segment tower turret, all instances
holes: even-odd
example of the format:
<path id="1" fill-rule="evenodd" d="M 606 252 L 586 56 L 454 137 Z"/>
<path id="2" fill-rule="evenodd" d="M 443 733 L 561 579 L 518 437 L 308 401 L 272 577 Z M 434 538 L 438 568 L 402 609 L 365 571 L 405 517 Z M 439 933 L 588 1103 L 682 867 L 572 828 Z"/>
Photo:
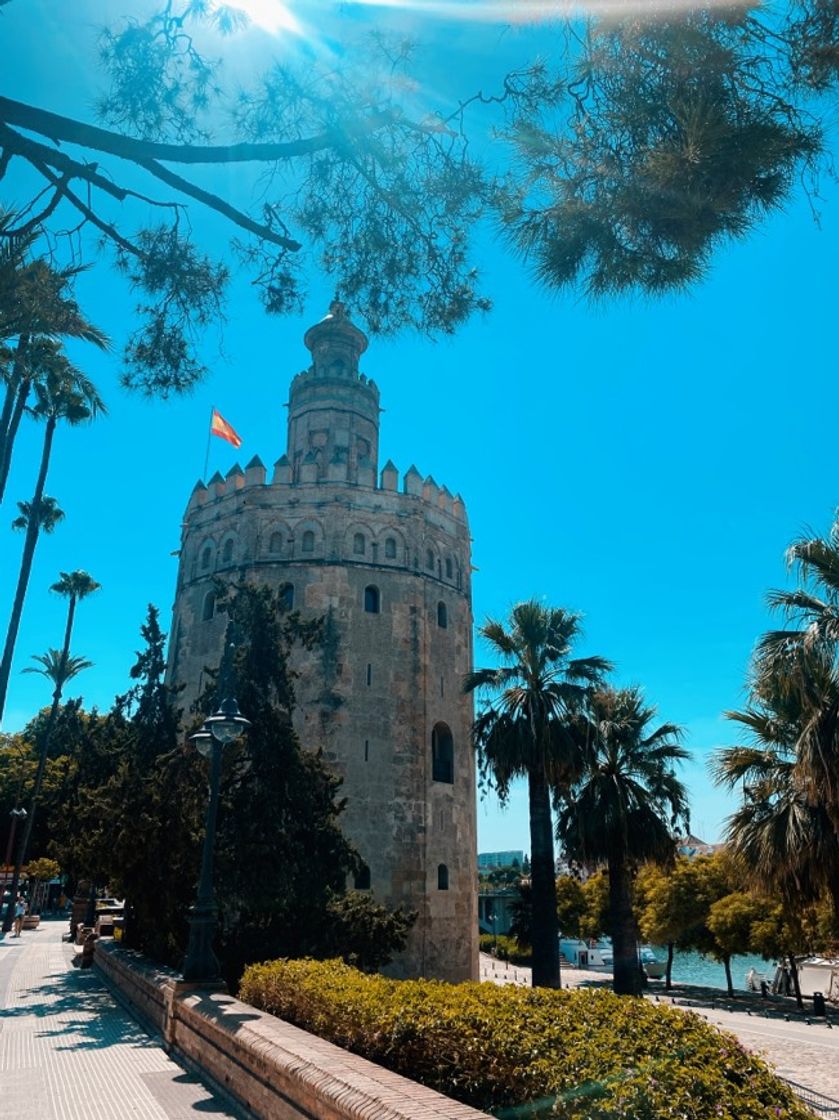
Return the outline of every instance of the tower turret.
<path id="1" fill-rule="evenodd" d="M 305 333 L 304 343 L 312 355 L 312 365 L 293 379 L 290 391 L 288 425 L 288 453 L 294 482 L 327 480 L 366 484 L 377 475 L 379 420 L 379 391 L 375 384 L 359 373 L 358 362 L 367 345 L 366 335 L 352 323 L 343 302 L 333 301 L 327 316 Z"/>

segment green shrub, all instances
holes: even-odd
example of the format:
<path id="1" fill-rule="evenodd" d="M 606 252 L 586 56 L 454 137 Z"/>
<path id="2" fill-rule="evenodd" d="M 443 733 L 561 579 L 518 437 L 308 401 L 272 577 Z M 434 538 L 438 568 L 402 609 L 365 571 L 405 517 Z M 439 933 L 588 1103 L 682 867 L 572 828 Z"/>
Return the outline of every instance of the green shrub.
<path id="1" fill-rule="evenodd" d="M 532 961 L 532 950 L 521 947 L 515 938 L 504 935 L 481 934 L 480 939 L 480 948 L 482 952 L 491 953 L 500 960 L 509 961 L 515 964 L 530 965 Z"/>
<path id="2" fill-rule="evenodd" d="M 360 973 L 339 962 L 274 961 L 247 969 L 240 990 L 241 999 L 467 1104 L 497 1113 L 530 1102 L 539 1102 L 518 1115 L 553 1116 L 571 1120 L 811 1120 L 809 1114 L 760 1059 L 746 1052 L 732 1035 L 714 1029 L 696 1015 L 599 990 L 556 991 L 470 983 L 453 985 L 432 981 L 396 981 Z"/>

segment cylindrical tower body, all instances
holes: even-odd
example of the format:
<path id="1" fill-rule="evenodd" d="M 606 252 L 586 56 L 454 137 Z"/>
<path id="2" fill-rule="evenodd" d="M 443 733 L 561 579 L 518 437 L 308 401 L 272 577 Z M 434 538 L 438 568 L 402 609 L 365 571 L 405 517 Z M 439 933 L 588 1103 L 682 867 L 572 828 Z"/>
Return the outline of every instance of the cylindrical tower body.
<path id="1" fill-rule="evenodd" d="M 195 488 L 185 516 L 169 665 L 170 679 L 185 685 L 185 706 L 200 692 L 202 670 L 220 658 L 225 620 L 214 615 L 213 580 L 244 575 L 283 588 L 297 610 L 326 619 L 324 641 L 315 651 L 298 653 L 295 722 L 303 747 L 322 750 L 327 761 L 341 776 L 347 805 L 340 823 L 370 870 L 356 885 L 384 903 L 418 911 L 408 947 L 390 969 L 395 975 L 464 980 L 477 976 L 475 771 L 470 739 L 472 699 L 462 695 L 461 680 L 471 666 L 470 536 L 463 503 L 411 468 L 399 488 L 398 472 L 389 462 L 377 478 L 378 390 L 356 368 L 367 341 L 336 304 L 329 317 L 306 334 L 314 366 L 294 379 L 290 395 L 288 455 L 279 460 L 270 485 L 259 460 Z"/>

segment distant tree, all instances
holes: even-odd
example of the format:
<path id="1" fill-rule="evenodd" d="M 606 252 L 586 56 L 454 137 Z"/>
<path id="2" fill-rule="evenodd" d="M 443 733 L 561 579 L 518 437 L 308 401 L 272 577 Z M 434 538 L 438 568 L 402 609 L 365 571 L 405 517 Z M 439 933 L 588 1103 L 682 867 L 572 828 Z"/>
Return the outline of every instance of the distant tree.
<path id="1" fill-rule="evenodd" d="M 508 935 L 515 940 L 524 950 L 532 947 L 533 929 L 533 906 L 532 887 L 530 882 L 522 881 L 516 888 L 516 896 L 512 901 L 509 908 L 511 919 Z"/>
<path id="2" fill-rule="evenodd" d="M 580 615 L 561 609 L 547 608 L 535 600 L 516 604 L 506 625 L 489 619 L 480 629 L 481 636 L 503 663 L 497 668 L 478 669 L 465 677 L 464 692 L 480 691 L 489 697 L 487 706 L 477 718 L 473 733 L 482 774 L 494 785 L 502 802 L 507 797 L 513 779 L 525 776 L 528 786 L 531 854 L 533 986 L 557 987 L 559 980 L 559 958 L 551 794 L 551 789 L 567 789 L 575 773 L 577 754 L 564 726 L 570 710 L 583 702 L 590 688 L 612 667 L 603 657 L 574 658 L 570 655 L 580 634 Z"/>
<path id="3" fill-rule="evenodd" d="M 647 864 L 639 870 L 635 884 L 636 906 L 640 931 L 644 940 L 667 946 L 667 964 L 665 978 L 665 990 L 671 990 L 674 953 L 676 947 L 689 947 L 693 931 L 703 923 L 707 915 L 707 908 L 697 888 L 690 861 L 682 856 L 670 868 Z"/>
<path id="4" fill-rule="evenodd" d="M 610 924 L 609 913 L 609 904 L 610 894 L 608 873 L 601 869 L 589 877 L 583 884 L 583 892 L 585 900 L 585 910 L 580 920 L 580 936 L 586 939 L 598 939 L 608 933 Z"/>
<path id="5" fill-rule="evenodd" d="M 650 728 L 656 710 L 645 704 L 640 689 L 600 688 L 591 693 L 585 710 L 577 713 L 571 726 L 583 755 L 583 769 L 558 817 L 557 833 L 565 851 L 589 865 L 607 864 L 609 880 L 609 923 L 614 955 L 614 990 L 620 994 L 639 994 L 641 981 L 636 952 L 637 933 L 632 905 L 632 869 L 647 860 L 669 862 L 675 854 L 675 829 L 688 826 L 687 791 L 675 775 L 674 766 L 688 755 L 680 745 L 681 729 L 670 723 Z"/>
<path id="6" fill-rule="evenodd" d="M 762 917 L 765 911 L 760 901 L 754 897 L 744 892 L 732 892 L 712 903 L 708 912 L 707 925 L 713 939 L 709 955 L 720 961 L 724 965 L 729 998 L 734 996 L 733 982 L 731 972 L 731 956 L 747 953 L 751 944 L 751 934 L 754 923 Z"/>
<path id="7" fill-rule="evenodd" d="M 560 876 L 556 881 L 558 922 L 560 934 L 566 937 L 575 938 L 581 936 L 581 923 L 586 913 L 587 907 L 587 900 L 583 886 L 578 879 L 572 876 Z"/>

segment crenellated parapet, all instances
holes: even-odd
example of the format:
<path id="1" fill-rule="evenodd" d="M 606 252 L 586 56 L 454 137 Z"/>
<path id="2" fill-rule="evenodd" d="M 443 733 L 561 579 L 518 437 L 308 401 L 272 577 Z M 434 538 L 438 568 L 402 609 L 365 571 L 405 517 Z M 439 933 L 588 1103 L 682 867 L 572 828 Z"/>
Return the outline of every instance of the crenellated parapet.
<path id="1" fill-rule="evenodd" d="M 349 485 L 348 471 L 334 471 L 328 478 L 319 477 L 314 460 L 303 461 L 298 481 L 294 481 L 292 466 L 286 454 L 275 461 L 271 483 L 266 482 L 267 471 L 259 456 L 254 456 L 244 470 L 236 462 L 223 477 L 217 470 L 207 483 L 197 480 L 186 507 L 187 518 L 195 510 L 237 494 L 263 494 L 267 501 L 273 501 L 281 505 L 287 502 L 325 501 L 336 484 Z M 441 511 L 458 523 L 468 524 L 465 503 L 460 495 L 453 495 L 447 487 L 439 487 L 431 475 L 424 479 L 413 464 L 400 479 L 398 468 L 389 459 L 377 480 L 371 470 L 364 480 L 351 485 L 378 493 L 413 499 L 432 510 Z M 354 500 L 342 487 L 341 493 L 348 499 Z M 318 492 L 313 496 L 307 492 L 314 486 Z"/>

